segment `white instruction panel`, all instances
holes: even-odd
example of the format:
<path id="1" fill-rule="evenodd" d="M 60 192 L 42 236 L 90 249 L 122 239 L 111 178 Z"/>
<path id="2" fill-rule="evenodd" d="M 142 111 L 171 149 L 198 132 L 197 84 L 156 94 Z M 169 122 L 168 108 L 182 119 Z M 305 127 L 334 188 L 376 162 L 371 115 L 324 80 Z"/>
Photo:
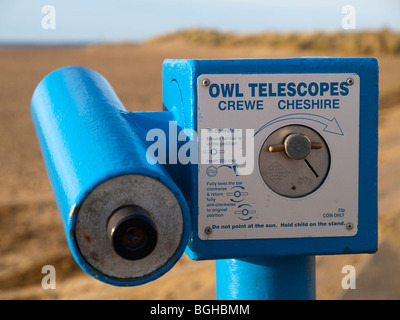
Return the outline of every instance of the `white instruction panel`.
<path id="1" fill-rule="evenodd" d="M 357 234 L 358 214 L 359 109 L 360 81 L 357 74 L 336 74 L 211 74 L 198 76 L 198 100 L 197 129 L 199 141 L 198 160 L 198 235 L 201 240 L 326 237 L 349 237 Z"/>

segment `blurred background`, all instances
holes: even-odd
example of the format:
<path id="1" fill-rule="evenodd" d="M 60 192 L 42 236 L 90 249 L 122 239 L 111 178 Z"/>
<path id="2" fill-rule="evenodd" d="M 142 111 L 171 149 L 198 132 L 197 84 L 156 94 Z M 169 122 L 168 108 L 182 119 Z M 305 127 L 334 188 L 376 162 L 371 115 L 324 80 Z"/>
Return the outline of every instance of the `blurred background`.
<path id="1" fill-rule="evenodd" d="M 400 299 L 400 184 L 400 139 L 398 139 L 400 118 L 400 4 L 398 0 L 364 1 L 271 0 L 213 0 L 193 1 L 173 0 L 123 1 L 89 0 L 85 1 L 69 0 L 0 0 L 0 299 L 215 299 L 215 261 L 191 261 L 185 254 L 174 268 L 163 277 L 146 285 L 130 288 L 117 288 L 101 283 L 87 275 L 76 265 L 69 251 L 43 162 L 30 115 L 30 100 L 36 86 L 45 75 L 58 68 L 69 65 L 80 65 L 94 69 L 107 78 L 129 111 L 162 110 L 162 61 L 167 58 L 280 58 L 310 56 L 355 57 L 376 57 L 380 63 L 379 150 L 379 252 L 373 255 L 317 256 L 317 299 Z M 349 264 L 356 267 L 356 290 L 343 290 L 341 283 L 343 278 L 342 267 Z M 41 283 L 44 276 L 41 271 L 44 265 L 53 265 L 56 270 L 56 290 L 43 290 Z"/>

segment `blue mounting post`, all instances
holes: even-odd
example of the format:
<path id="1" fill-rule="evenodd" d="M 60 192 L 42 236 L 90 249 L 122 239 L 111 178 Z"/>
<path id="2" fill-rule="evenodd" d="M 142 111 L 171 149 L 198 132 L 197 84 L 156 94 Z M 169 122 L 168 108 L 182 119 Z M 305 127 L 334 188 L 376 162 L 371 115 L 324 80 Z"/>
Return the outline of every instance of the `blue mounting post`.
<path id="1" fill-rule="evenodd" d="M 315 256 L 268 257 L 257 257 L 237 259 L 229 259 L 217 260 L 217 300 L 314 300 L 316 296 L 315 281 Z"/>

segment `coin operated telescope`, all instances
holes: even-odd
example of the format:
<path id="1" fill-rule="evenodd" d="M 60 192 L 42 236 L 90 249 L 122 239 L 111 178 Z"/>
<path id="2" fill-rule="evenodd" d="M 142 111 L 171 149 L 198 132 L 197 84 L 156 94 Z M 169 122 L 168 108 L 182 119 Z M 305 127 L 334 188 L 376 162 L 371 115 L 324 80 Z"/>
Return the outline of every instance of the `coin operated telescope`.
<path id="1" fill-rule="evenodd" d="M 36 89 L 32 99 L 32 115 L 47 170 L 72 254 L 82 269 L 100 281 L 115 285 L 139 285 L 156 279 L 169 270 L 185 251 L 194 260 L 217 260 L 217 299 L 315 299 L 315 255 L 374 253 L 377 249 L 378 64 L 373 58 L 299 58 L 294 59 L 208 60 L 165 60 L 163 67 L 163 112 L 127 112 L 107 81 L 95 71 L 80 67 L 67 67 L 55 71 L 43 79 Z"/>

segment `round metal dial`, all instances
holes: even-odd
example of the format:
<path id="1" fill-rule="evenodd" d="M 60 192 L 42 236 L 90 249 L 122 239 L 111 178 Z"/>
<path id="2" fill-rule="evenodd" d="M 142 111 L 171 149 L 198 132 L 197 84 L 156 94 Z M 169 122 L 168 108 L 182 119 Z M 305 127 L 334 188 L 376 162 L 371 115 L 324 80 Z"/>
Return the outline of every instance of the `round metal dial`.
<path id="1" fill-rule="evenodd" d="M 301 125 L 289 125 L 276 130 L 264 142 L 259 155 L 259 167 L 262 178 L 269 188 L 280 195 L 291 198 L 297 198 L 305 196 L 315 191 L 321 186 L 328 174 L 330 166 L 330 154 L 328 146 L 320 134 L 308 127 Z"/>

